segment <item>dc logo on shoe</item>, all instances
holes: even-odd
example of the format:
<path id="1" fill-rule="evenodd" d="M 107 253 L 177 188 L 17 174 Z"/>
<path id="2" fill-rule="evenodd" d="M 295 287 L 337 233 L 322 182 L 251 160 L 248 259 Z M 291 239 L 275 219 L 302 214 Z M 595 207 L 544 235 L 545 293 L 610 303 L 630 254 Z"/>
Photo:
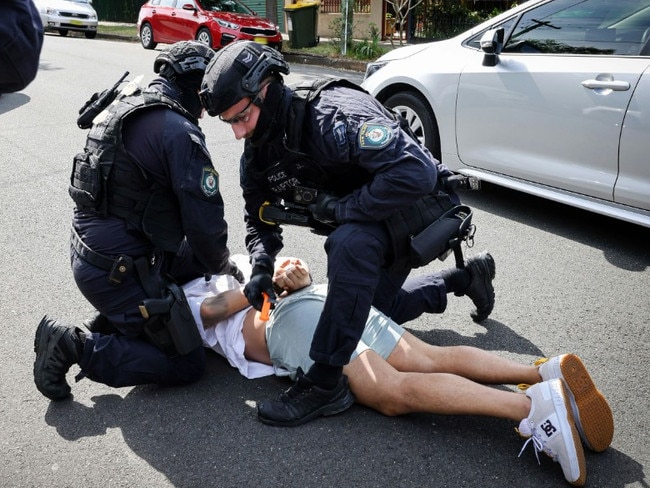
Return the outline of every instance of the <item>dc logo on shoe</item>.
<path id="1" fill-rule="evenodd" d="M 553 424 L 551 420 L 552 419 L 548 419 L 540 425 L 540 427 L 549 438 L 553 436 L 557 431 L 557 429 Z"/>

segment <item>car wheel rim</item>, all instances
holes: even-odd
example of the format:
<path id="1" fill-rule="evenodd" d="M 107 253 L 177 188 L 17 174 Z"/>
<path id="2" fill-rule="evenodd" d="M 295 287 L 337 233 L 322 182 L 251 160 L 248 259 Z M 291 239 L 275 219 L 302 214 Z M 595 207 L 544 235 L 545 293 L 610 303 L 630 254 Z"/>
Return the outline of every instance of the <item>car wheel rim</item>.
<path id="1" fill-rule="evenodd" d="M 393 110 L 400 114 L 408 123 L 409 126 L 416 136 L 421 143 L 425 146 L 425 135 L 422 120 L 414 110 L 410 107 L 401 105 L 396 105 L 398 106 L 393 107 Z"/>
<path id="2" fill-rule="evenodd" d="M 197 40 L 202 43 L 208 45 L 210 45 L 210 39 L 208 34 L 204 32 L 201 32 L 198 37 Z"/>
<path id="3" fill-rule="evenodd" d="M 144 28 L 142 32 L 142 39 L 144 44 L 149 44 L 151 40 L 151 33 L 149 29 L 148 28 Z"/>

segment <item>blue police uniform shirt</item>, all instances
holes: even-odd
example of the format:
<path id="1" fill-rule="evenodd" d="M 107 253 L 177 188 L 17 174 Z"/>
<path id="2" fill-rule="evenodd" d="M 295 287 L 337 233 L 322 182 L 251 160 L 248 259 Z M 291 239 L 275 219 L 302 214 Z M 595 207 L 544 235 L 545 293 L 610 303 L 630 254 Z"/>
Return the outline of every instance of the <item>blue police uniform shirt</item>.
<path id="1" fill-rule="evenodd" d="M 178 200 L 186 243 L 180 251 L 193 254 L 190 258 L 202 273 L 219 274 L 228 262 L 229 252 L 227 245 L 227 225 L 224 219 L 224 204 L 219 188 L 219 174 L 213 165 L 201 130 L 193 121 L 170 109 L 162 107 L 140 110 L 126 118 L 122 131 L 124 144 L 128 152 L 142 170 L 159 185 L 171 189 Z M 148 254 L 154 250 L 151 243 L 142 233 L 129 231 L 124 220 L 116 217 L 98 218 L 95 213 L 75 210 L 74 225 L 85 243 L 95 251 L 110 255 L 126 254 L 135 257 Z M 170 83 L 159 77 L 151 83 L 148 89 L 156 89 L 178 101 L 178 94 Z"/>
<path id="2" fill-rule="evenodd" d="M 38 12 L 31 0 L 1 0 L 0 5 L 0 94 L 4 93 L 13 92 L 24 89 L 36 76 L 44 35 L 42 23 Z"/>
<path id="3" fill-rule="evenodd" d="M 339 223 L 358 221 L 383 221 L 398 209 L 408 207 L 420 198 L 434 191 L 440 175 L 450 174 L 449 170 L 435 159 L 427 149 L 400 128 L 398 122 L 386 112 L 385 108 L 369 94 L 348 87 L 332 86 L 324 89 L 317 98 L 308 105 L 303 125 L 301 150 L 323 170 L 323 181 L 328 181 L 325 191 L 338 191 L 351 180 L 359 180 L 360 171 L 367 175 L 366 180 L 340 199 L 336 209 L 336 218 Z M 247 245 L 253 261 L 268 262 L 266 255 L 275 256 L 282 246 L 280 229 L 273 229 L 259 220 L 258 213 L 263 201 L 277 198 L 277 193 L 297 184 L 295 175 L 269 172 L 261 175 L 246 166 L 246 151 L 242 160 L 242 186 L 246 203 Z M 253 166 L 259 170 L 271 167 L 286 149 L 279 143 L 257 150 Z"/>

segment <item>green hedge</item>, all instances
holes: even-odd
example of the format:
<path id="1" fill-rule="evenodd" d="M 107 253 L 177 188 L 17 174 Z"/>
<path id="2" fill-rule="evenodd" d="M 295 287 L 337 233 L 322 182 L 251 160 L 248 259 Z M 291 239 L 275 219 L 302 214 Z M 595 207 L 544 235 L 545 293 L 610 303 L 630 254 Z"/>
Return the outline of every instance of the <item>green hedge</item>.
<path id="1" fill-rule="evenodd" d="M 137 21 L 139 9 L 145 2 L 144 0 L 93 0 L 93 6 L 97 12 L 99 21 L 106 21 L 132 23 L 136 23 Z"/>

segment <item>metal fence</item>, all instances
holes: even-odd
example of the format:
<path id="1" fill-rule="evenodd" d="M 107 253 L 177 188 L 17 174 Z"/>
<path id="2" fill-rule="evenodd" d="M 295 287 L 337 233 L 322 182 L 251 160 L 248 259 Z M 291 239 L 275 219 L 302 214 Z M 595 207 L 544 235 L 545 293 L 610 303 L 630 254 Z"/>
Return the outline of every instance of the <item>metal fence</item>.
<path id="1" fill-rule="evenodd" d="M 342 0 L 320 0 L 320 12 L 325 13 L 341 13 L 341 8 Z M 354 0 L 354 13 L 371 13 L 371 0 Z"/>

